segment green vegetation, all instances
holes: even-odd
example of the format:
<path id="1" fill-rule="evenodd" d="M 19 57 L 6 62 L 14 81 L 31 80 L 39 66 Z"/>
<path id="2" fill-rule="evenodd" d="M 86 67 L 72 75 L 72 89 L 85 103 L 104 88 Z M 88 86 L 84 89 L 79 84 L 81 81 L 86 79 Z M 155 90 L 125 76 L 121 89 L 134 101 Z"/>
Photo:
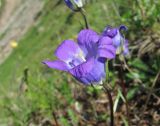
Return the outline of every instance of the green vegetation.
<path id="1" fill-rule="evenodd" d="M 1 16 L 1 12 L 2 12 L 5 5 L 5 0 L 0 0 L 0 14 Z"/>
<path id="2" fill-rule="evenodd" d="M 72 107 L 76 100 L 73 93 L 73 88 L 75 89 L 82 88 L 82 86 L 77 84 L 79 82 L 75 81 L 70 75 L 55 70 L 47 69 L 41 62 L 46 59 L 54 59 L 53 52 L 59 43 L 66 39 L 76 39 L 76 35 L 83 27 L 83 19 L 79 13 L 74 14 L 67 8 L 63 2 L 56 5 L 56 0 L 46 0 L 45 6 L 40 14 L 36 19 L 36 23 L 32 26 L 20 41 L 17 48 L 15 48 L 13 52 L 4 63 L 0 65 L 0 110 L 1 108 L 0 117 L 0 124 L 12 124 L 15 126 L 26 126 L 30 123 L 35 123 L 46 119 L 53 120 L 53 112 L 57 113 L 64 110 L 68 114 L 67 117 L 63 114 L 59 115 L 59 123 L 63 126 L 71 126 L 67 118 L 71 118 L 71 122 L 76 126 L 78 123 L 78 118 Z M 142 44 L 136 43 L 135 40 L 139 40 L 143 43 L 149 39 L 145 36 L 159 34 L 157 28 L 156 30 L 155 25 L 160 27 L 158 24 L 160 17 L 159 13 L 160 9 L 158 6 L 160 2 L 155 5 L 154 3 L 144 3 L 148 0 L 142 0 L 143 2 L 139 3 L 139 9 L 134 5 L 137 3 L 130 1 L 130 3 L 120 0 L 116 3 L 110 1 L 102 0 L 100 1 L 91 3 L 86 5 L 87 17 L 89 21 L 90 27 L 100 33 L 103 31 L 104 27 L 108 24 L 113 26 L 117 26 L 121 24 L 126 24 L 129 29 L 129 34 L 126 34 L 130 41 L 131 57 L 127 61 L 129 66 L 132 70 L 132 72 L 125 70 L 126 76 L 124 76 L 129 88 L 128 96 L 127 94 L 128 99 L 132 99 L 140 88 L 143 87 L 149 90 L 155 80 L 154 80 L 160 68 L 160 60 L 159 56 L 160 52 L 159 48 L 151 46 L 151 52 L 142 52 L 147 50 L 144 49 Z M 117 73 L 111 71 L 110 75 L 113 85 L 118 79 Z M 24 73 L 27 68 L 28 72 L 27 83 L 25 80 Z M 88 87 L 87 92 L 91 95 L 94 91 Z M 146 15 L 141 13 L 141 8 L 145 12 L 147 11 Z M 151 9 L 149 4 L 154 5 Z M 104 114 L 102 118 L 106 117 L 108 116 Z M 144 38 L 140 38 L 143 34 Z M 138 54 L 140 58 L 136 58 Z M 112 65 L 110 67 L 114 69 Z M 134 15 L 131 13 L 134 12 Z"/>

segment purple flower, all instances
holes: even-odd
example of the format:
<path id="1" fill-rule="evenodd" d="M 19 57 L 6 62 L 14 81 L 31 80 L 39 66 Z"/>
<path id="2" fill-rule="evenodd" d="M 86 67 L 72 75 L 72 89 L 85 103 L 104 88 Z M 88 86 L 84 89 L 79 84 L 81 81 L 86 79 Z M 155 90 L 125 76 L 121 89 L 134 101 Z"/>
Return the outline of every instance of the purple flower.
<path id="1" fill-rule="evenodd" d="M 112 26 L 107 26 L 104 30 L 102 34 L 103 36 L 107 36 L 111 38 L 112 38 L 113 42 L 113 44 L 117 49 L 118 50 L 123 50 L 123 54 L 126 55 L 129 53 L 128 44 L 128 40 L 125 40 L 125 39 L 120 32 L 122 30 L 127 30 L 127 27 L 123 25 L 119 26 L 121 27 L 115 28 L 110 27 Z"/>
<path id="2" fill-rule="evenodd" d="M 102 82 L 104 78 L 105 79 L 106 74 L 105 69 L 105 60 L 114 58 L 115 56 L 116 49 L 115 48 L 112 44 L 112 39 L 106 36 L 105 37 L 101 36 L 100 36 L 95 32 L 94 31 L 89 29 L 87 29 L 80 31 L 80 32 L 77 39 L 78 43 L 73 42 L 75 41 L 70 40 L 66 40 L 61 43 L 58 47 L 55 52 L 55 56 L 59 59 L 58 60 L 52 61 L 44 61 L 43 63 L 47 65 L 47 66 L 51 68 L 60 70 L 65 71 L 71 74 L 72 75 L 79 81 L 86 85 L 103 83 Z"/>

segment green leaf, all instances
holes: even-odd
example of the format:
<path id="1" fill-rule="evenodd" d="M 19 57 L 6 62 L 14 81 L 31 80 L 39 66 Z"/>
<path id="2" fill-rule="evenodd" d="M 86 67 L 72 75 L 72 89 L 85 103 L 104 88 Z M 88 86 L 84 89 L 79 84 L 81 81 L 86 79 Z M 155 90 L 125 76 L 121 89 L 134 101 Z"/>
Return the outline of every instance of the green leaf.
<path id="1" fill-rule="evenodd" d="M 130 88 L 127 94 L 127 99 L 129 100 L 133 98 L 136 93 L 139 89 L 139 87 L 132 87 L 134 88 Z"/>
<path id="2" fill-rule="evenodd" d="M 130 65 L 144 71 L 148 71 L 148 67 L 145 63 L 140 60 L 140 59 L 137 58 L 131 62 L 129 62 Z"/>

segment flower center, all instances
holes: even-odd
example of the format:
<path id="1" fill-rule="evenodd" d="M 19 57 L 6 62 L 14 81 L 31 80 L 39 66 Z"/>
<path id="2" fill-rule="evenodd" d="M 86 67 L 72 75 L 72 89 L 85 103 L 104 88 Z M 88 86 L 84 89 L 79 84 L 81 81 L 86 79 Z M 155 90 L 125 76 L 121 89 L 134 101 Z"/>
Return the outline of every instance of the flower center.
<path id="1" fill-rule="evenodd" d="M 85 62 L 86 60 L 84 55 L 82 51 L 81 51 L 75 56 L 79 59 L 80 59 Z"/>
<path id="2" fill-rule="evenodd" d="M 81 64 L 86 61 L 86 60 L 82 51 L 78 51 L 80 52 L 74 55 L 74 57 L 67 63 L 69 64 L 71 68 L 75 67 Z"/>

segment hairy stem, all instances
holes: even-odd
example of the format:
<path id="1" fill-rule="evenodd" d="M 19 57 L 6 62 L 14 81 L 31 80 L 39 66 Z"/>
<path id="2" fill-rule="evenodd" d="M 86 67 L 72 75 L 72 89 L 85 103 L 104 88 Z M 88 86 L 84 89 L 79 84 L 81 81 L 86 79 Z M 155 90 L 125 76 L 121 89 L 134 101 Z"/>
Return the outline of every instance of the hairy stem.
<path id="1" fill-rule="evenodd" d="M 106 94 L 107 94 L 109 100 L 110 110 L 110 126 L 114 126 L 114 117 L 113 106 L 113 102 L 111 94 L 109 90 L 103 85 L 103 89 L 105 93 Z"/>
<path id="2" fill-rule="evenodd" d="M 55 113 L 53 112 L 52 111 L 52 115 L 56 124 L 56 126 L 59 126 L 57 118 Z"/>

